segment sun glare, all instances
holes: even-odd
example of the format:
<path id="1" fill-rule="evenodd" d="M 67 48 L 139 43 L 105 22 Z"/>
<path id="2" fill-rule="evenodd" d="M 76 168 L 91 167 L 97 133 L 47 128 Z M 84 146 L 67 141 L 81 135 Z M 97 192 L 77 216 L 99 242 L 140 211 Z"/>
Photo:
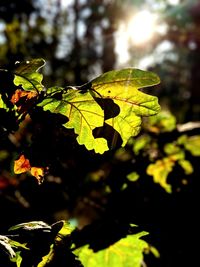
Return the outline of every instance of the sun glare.
<path id="1" fill-rule="evenodd" d="M 129 21 L 127 29 L 127 35 L 130 36 L 130 37 L 132 41 L 135 45 L 139 45 L 144 43 L 152 38 L 155 31 L 156 17 L 148 11 L 146 10 L 142 11 L 141 11 L 134 15 L 132 19 Z"/>
<path id="2" fill-rule="evenodd" d="M 168 0 L 168 3 L 172 5 L 177 5 L 181 2 L 178 0 Z"/>
<path id="3" fill-rule="evenodd" d="M 116 42 L 115 51 L 118 57 L 118 63 L 120 66 L 126 64 L 130 58 L 130 54 L 129 49 L 131 47 L 137 46 L 137 47 L 145 45 L 152 41 L 155 36 L 159 33 L 162 33 L 166 31 L 166 29 L 162 23 L 158 24 L 159 16 L 147 10 L 141 10 L 134 14 L 128 21 L 121 24 L 118 29 L 116 36 Z"/>

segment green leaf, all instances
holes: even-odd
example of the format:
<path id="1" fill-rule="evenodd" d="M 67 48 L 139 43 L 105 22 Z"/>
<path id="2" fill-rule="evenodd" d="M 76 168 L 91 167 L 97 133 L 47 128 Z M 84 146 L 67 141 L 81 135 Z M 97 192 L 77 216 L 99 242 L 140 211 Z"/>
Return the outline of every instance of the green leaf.
<path id="1" fill-rule="evenodd" d="M 134 182 L 138 180 L 139 178 L 139 174 L 136 172 L 132 172 L 130 173 L 125 177 L 129 180 L 129 181 Z"/>
<path id="2" fill-rule="evenodd" d="M 27 73 L 36 72 L 45 65 L 45 60 L 41 58 L 36 58 L 38 59 L 33 59 L 29 61 L 30 60 L 26 61 L 20 62 L 17 64 L 17 68 L 15 69 L 15 73 L 20 74 Z"/>
<path id="3" fill-rule="evenodd" d="M 4 102 L 3 101 L 1 94 L 0 95 L 0 108 L 5 108 L 6 107 Z"/>
<path id="4" fill-rule="evenodd" d="M 185 154 L 184 150 L 179 150 L 181 151 L 177 151 L 177 153 L 172 154 L 167 157 L 170 159 L 170 160 L 175 162 L 176 161 L 182 160 L 185 159 Z"/>
<path id="5" fill-rule="evenodd" d="M 6 236 L 0 235 L 0 248 L 2 248 L 5 252 L 5 253 L 9 255 L 10 261 L 15 262 L 16 262 L 17 267 L 20 267 L 22 260 L 22 258 L 20 254 L 22 252 L 18 250 L 25 249 L 29 249 L 26 246 L 26 244 L 22 244 L 14 240 L 13 240 Z M 18 251 L 15 252 L 16 248 Z"/>
<path id="6" fill-rule="evenodd" d="M 147 174 L 153 176 L 153 179 L 155 183 L 159 183 L 166 191 L 166 192 L 171 193 L 171 185 L 167 183 L 167 179 L 168 175 L 172 170 L 175 164 L 174 160 L 173 160 L 169 157 L 167 157 L 160 160 L 158 160 L 154 163 L 150 164 L 147 168 Z"/>
<path id="7" fill-rule="evenodd" d="M 43 86 L 41 83 L 42 83 L 43 75 L 39 73 L 38 74 L 39 69 L 45 65 L 45 61 L 42 59 L 33 59 L 33 60 L 22 62 L 19 65 L 16 69 L 14 73 L 15 74 L 14 83 L 17 86 L 23 86 L 21 87 L 25 90 L 32 91 L 38 91 L 36 92 L 42 91 L 44 87 Z"/>
<path id="8" fill-rule="evenodd" d="M 178 161 L 179 165 L 183 168 L 186 175 L 188 175 L 192 173 L 193 173 L 194 169 L 193 171 L 193 166 L 192 165 L 188 160 L 182 159 Z"/>
<path id="9" fill-rule="evenodd" d="M 102 267 L 100 266 L 109 267 L 140 267 L 143 260 L 143 253 L 146 248 L 148 248 L 147 242 L 139 238 L 148 234 L 147 232 L 142 232 L 137 234 L 128 236 L 120 240 L 114 244 L 103 250 L 95 252 L 87 246 L 82 247 L 74 251 L 74 254 L 77 255 L 82 264 L 86 267 Z"/>
<path id="10" fill-rule="evenodd" d="M 192 136 L 187 138 L 187 140 L 184 144 L 186 150 L 190 151 L 190 153 L 194 156 L 200 156 L 200 135 L 195 135 L 197 136 Z"/>
<path id="11" fill-rule="evenodd" d="M 20 254 L 22 252 L 19 251 L 17 252 L 16 253 L 15 257 L 10 259 L 10 261 L 15 262 L 17 266 L 18 267 L 20 267 L 21 266 L 22 258 Z"/>
<path id="12" fill-rule="evenodd" d="M 61 236 L 66 237 L 66 236 L 71 234 L 71 232 L 76 228 L 72 226 L 68 221 L 64 221 L 63 227 L 61 228 L 59 232 L 59 236 Z"/>
<path id="13" fill-rule="evenodd" d="M 150 244 L 148 250 L 149 248 L 149 252 L 150 252 L 155 256 L 153 257 L 159 258 L 160 256 L 160 254 L 156 247 L 155 247 L 151 245 Z"/>
<path id="14" fill-rule="evenodd" d="M 173 143 L 168 143 L 164 145 L 164 151 L 167 155 L 171 155 L 177 153 L 181 151 L 181 148 L 175 144 Z"/>
<path id="15" fill-rule="evenodd" d="M 12 247 L 19 248 L 28 249 L 30 249 L 26 247 L 26 244 L 17 242 L 17 241 L 10 239 L 9 242 Z"/>
<path id="16" fill-rule="evenodd" d="M 159 112 L 160 108 L 157 97 L 145 94 L 137 89 L 155 85 L 160 82 L 159 77 L 155 74 L 151 72 L 144 71 L 130 68 L 117 71 L 111 71 L 104 74 L 95 79 L 90 82 L 91 88 L 97 92 L 96 97 L 98 98 L 111 99 L 119 106 L 120 110 L 119 114 L 117 116 L 106 119 L 105 122 L 111 126 L 120 134 L 123 141 L 122 147 L 126 144 L 128 140 L 131 136 L 135 136 L 139 133 L 141 126 L 141 117 L 154 115 Z"/>
<path id="17" fill-rule="evenodd" d="M 98 104 L 93 98 L 89 92 L 82 93 L 78 90 L 73 89 L 69 89 L 67 92 L 62 94 L 62 100 L 51 97 L 45 99 L 39 106 L 43 106 L 44 110 L 49 110 L 54 113 L 59 113 L 66 116 L 70 120 L 64 124 L 65 128 L 74 129 L 75 133 L 78 135 L 77 140 L 79 144 L 84 144 L 88 150 L 94 149 L 98 153 L 102 153 L 108 150 L 107 141 L 103 138 L 94 138 L 93 134 L 93 130 L 97 127 L 103 126 L 104 122 L 104 114 L 102 108 Z"/>
<path id="18" fill-rule="evenodd" d="M 170 112 L 166 110 L 162 110 L 160 113 L 155 116 L 149 118 L 145 126 L 146 127 L 151 131 L 156 133 L 163 132 L 170 132 L 176 129 L 176 120 L 175 116 L 173 116 Z"/>
<path id="19" fill-rule="evenodd" d="M 51 224 L 52 229 L 56 229 L 56 231 L 59 226 L 59 229 L 61 224 L 62 226 L 55 238 L 55 243 L 58 244 L 60 242 L 62 242 L 62 238 L 66 237 L 66 236 L 71 234 L 71 233 L 75 228 L 76 227 L 72 227 L 70 223 L 67 221 L 62 220 L 57 222 L 52 225 Z M 54 244 L 51 244 L 49 251 L 47 255 L 43 256 L 41 262 L 36 266 L 39 267 L 43 267 L 49 264 L 53 259 L 55 255 L 55 248 Z"/>
<path id="20" fill-rule="evenodd" d="M 151 86 L 159 83 L 159 79 L 156 74 L 135 69 L 126 69 L 118 71 L 111 71 L 104 74 L 82 86 L 76 87 L 67 87 L 68 91 L 57 87 L 48 89 L 46 98 L 39 105 L 45 109 L 55 113 L 59 113 L 66 116 L 69 120 L 64 126 L 73 129 L 77 135 L 77 140 L 79 144 L 84 144 L 88 150 L 94 149 L 96 153 L 103 153 L 108 149 L 107 140 L 101 137 L 96 139 L 94 136 L 94 130 L 99 127 L 103 127 L 105 123 L 113 127 L 121 135 L 123 142 L 122 146 L 124 146 L 130 137 L 137 135 L 140 130 L 141 120 L 141 116 L 148 116 L 156 114 L 160 109 L 157 98 L 138 91 L 139 88 L 144 87 Z"/>
<path id="21" fill-rule="evenodd" d="M 138 155 L 141 150 L 143 149 L 150 143 L 151 139 L 149 135 L 144 135 L 140 136 L 139 138 L 137 138 L 133 144 L 133 150 L 136 155 Z"/>
<path id="22" fill-rule="evenodd" d="M 53 258 L 55 253 L 54 251 L 54 247 L 53 243 L 50 247 L 49 253 L 46 255 L 42 257 L 42 261 L 36 266 L 38 267 L 44 267 L 51 262 Z"/>
<path id="23" fill-rule="evenodd" d="M 177 140 L 177 144 L 180 145 L 184 145 L 187 141 L 187 135 L 181 135 Z"/>

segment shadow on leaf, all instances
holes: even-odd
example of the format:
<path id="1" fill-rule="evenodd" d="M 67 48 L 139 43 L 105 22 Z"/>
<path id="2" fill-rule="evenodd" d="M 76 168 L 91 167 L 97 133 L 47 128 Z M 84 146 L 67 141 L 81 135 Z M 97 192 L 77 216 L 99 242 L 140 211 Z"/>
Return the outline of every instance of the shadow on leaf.
<path id="1" fill-rule="evenodd" d="M 122 142 L 122 140 L 120 134 L 116 131 L 109 125 L 105 123 L 104 124 L 102 127 L 98 127 L 93 130 L 93 136 L 96 138 L 105 138 L 107 140 L 109 149 L 113 149 L 121 146 Z"/>

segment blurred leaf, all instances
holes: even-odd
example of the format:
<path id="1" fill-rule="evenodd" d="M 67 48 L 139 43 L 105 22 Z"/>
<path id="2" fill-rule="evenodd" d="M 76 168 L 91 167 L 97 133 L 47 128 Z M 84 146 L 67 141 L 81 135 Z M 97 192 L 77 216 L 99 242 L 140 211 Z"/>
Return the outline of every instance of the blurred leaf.
<path id="1" fill-rule="evenodd" d="M 38 72 L 39 69 L 45 65 L 45 61 L 42 59 L 34 59 L 32 60 L 19 63 L 18 67 L 15 70 L 14 75 L 15 73 L 14 84 L 17 86 L 22 86 L 22 87 L 24 90 L 33 91 L 39 92 L 37 91 L 42 91 L 44 87 L 43 86 L 41 83 L 43 78 L 43 75 L 39 73 Z"/>
<path id="2" fill-rule="evenodd" d="M 132 172 L 130 173 L 125 177 L 129 180 L 129 181 L 134 182 L 138 180 L 139 178 L 139 174 L 136 172 Z"/>
<path id="3" fill-rule="evenodd" d="M 36 72 L 45 65 L 45 60 L 41 58 L 36 58 L 38 59 L 34 59 L 27 61 L 21 62 L 17 62 L 17 68 L 15 69 L 15 73 L 20 74 Z"/>
<path id="4" fill-rule="evenodd" d="M 168 157 L 170 160 L 176 162 L 174 161 L 183 160 L 185 158 L 185 154 L 184 150 L 181 150 L 176 153 L 169 155 Z"/>
<path id="5" fill-rule="evenodd" d="M 133 145 L 133 150 L 136 155 L 138 155 L 140 151 L 141 150 L 145 148 L 148 143 L 149 145 L 149 143 L 151 139 L 149 135 L 143 135 L 141 136 L 135 140 L 134 144 Z"/>
<path id="6" fill-rule="evenodd" d="M 0 150 L 0 161 L 2 161 L 9 157 L 9 152 L 6 150 Z"/>
<path id="7" fill-rule="evenodd" d="M 23 244 L 11 239 L 9 240 L 11 241 L 9 241 L 12 247 L 19 248 L 28 249 L 30 249 L 26 247 L 26 244 Z"/>
<path id="8" fill-rule="evenodd" d="M 160 160 L 158 160 L 154 163 L 149 165 L 147 168 L 147 174 L 153 176 L 153 179 L 155 183 L 159 183 L 166 191 L 166 192 L 171 193 L 171 185 L 167 183 L 167 179 L 168 175 L 172 170 L 175 164 L 175 161 L 171 160 L 171 158 L 169 157 L 167 157 Z"/>
<path id="9" fill-rule="evenodd" d="M 14 258 L 16 256 L 15 252 L 12 247 L 10 243 L 10 239 L 6 236 L 0 235 L 0 248 L 4 250 L 2 251 L 6 251 L 4 252 L 9 255 L 10 258 Z"/>
<path id="10" fill-rule="evenodd" d="M 148 248 L 149 250 L 154 256 L 154 257 L 159 258 L 160 257 L 160 253 L 159 252 L 154 246 L 150 245 L 149 246 Z"/>
<path id="11" fill-rule="evenodd" d="M 177 144 L 182 145 L 186 144 L 184 143 L 187 142 L 187 135 L 181 135 L 177 140 Z"/>
<path id="12" fill-rule="evenodd" d="M 186 150 L 190 151 L 190 153 L 194 156 L 200 156 L 200 135 L 195 135 L 197 136 L 192 136 L 187 138 L 187 142 L 186 140 L 184 144 Z"/>
<path id="13" fill-rule="evenodd" d="M 180 152 L 181 148 L 176 145 L 177 144 L 172 143 L 168 143 L 164 145 L 164 152 L 168 155 L 174 154 Z"/>
<path id="14" fill-rule="evenodd" d="M 184 169 L 186 175 L 188 175 L 192 173 L 193 173 L 194 169 L 193 171 L 193 166 L 192 165 L 188 160 L 182 159 L 178 161 L 179 165 Z"/>
<path id="15" fill-rule="evenodd" d="M 176 120 L 175 116 L 173 116 L 169 111 L 163 110 L 165 111 L 162 111 L 158 114 L 155 116 L 149 118 L 147 124 L 146 122 L 146 127 L 151 131 L 156 133 L 163 132 L 170 132 L 176 129 Z"/>
<path id="16" fill-rule="evenodd" d="M 16 262 L 17 267 L 20 267 L 21 266 L 22 258 L 20 254 L 22 253 L 19 251 L 17 252 L 16 253 L 15 257 L 14 257 L 10 259 L 12 262 Z"/>
<path id="17" fill-rule="evenodd" d="M 32 222 L 28 222 L 15 225 L 9 228 L 9 231 L 19 230 L 21 229 L 27 231 L 37 230 L 40 229 L 48 231 L 51 231 L 51 226 L 42 221 L 30 221 Z"/>
<path id="18" fill-rule="evenodd" d="M 87 246 L 82 247 L 74 251 L 74 254 L 77 255 L 82 264 L 86 267 L 98 267 L 102 266 L 107 267 L 140 267 L 143 260 L 143 252 L 148 246 L 147 242 L 139 238 L 148 234 L 147 232 L 142 232 L 137 234 L 128 236 L 122 239 L 105 249 L 95 252 Z"/>
<path id="19" fill-rule="evenodd" d="M 124 147 L 120 147 L 116 152 L 114 156 L 117 160 L 119 160 L 123 162 L 130 160 L 132 157 L 131 153 L 125 148 Z"/>
<path id="20" fill-rule="evenodd" d="M 1 93 L 0 96 L 0 108 L 5 108 L 6 110 L 6 106 L 2 98 Z"/>

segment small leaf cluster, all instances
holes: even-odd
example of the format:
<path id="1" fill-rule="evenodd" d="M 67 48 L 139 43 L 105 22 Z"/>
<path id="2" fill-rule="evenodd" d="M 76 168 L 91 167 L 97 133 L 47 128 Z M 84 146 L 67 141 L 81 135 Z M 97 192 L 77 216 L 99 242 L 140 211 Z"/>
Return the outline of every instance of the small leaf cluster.
<path id="1" fill-rule="evenodd" d="M 181 182 L 184 185 L 188 184 L 188 180 L 186 176 L 190 176 L 194 171 L 192 162 L 194 157 L 200 157 L 200 144 L 199 123 L 190 123 L 189 128 L 187 124 L 179 125 L 176 124 L 176 119 L 169 111 L 163 110 L 157 115 L 147 119 L 144 125 L 143 132 L 136 139 L 129 142 L 135 158 L 141 157 L 146 158 L 146 174 L 153 177 L 153 181 L 161 186 L 167 193 L 172 193 L 172 186 L 168 179 L 170 173 L 173 179 L 173 170 L 179 166 L 182 175 Z"/>

